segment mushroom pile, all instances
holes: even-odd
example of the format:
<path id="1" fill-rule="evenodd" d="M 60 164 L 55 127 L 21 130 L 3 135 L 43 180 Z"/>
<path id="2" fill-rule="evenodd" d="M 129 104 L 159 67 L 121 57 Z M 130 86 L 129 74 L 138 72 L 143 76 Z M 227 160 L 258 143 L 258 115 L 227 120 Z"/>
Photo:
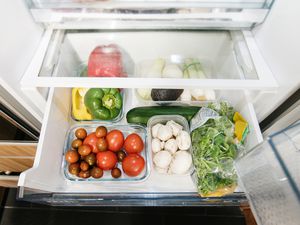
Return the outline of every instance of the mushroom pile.
<path id="1" fill-rule="evenodd" d="M 186 174 L 189 170 L 192 164 L 192 158 L 189 150 L 191 146 L 191 139 L 189 133 L 183 129 L 181 125 L 177 123 L 170 119 L 165 125 L 160 123 L 153 126 L 151 130 L 152 138 L 151 148 L 154 155 L 153 160 L 155 169 L 160 173 L 171 174 L 180 174 L 178 175 Z"/>

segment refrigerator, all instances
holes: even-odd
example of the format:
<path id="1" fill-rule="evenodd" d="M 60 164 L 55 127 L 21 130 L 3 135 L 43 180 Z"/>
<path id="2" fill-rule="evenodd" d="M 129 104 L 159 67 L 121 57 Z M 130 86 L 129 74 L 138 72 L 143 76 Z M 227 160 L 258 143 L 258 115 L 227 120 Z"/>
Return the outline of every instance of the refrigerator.
<path id="1" fill-rule="evenodd" d="M 259 124 L 270 115 L 299 88 L 300 81 L 299 51 L 299 41 L 300 32 L 295 28 L 299 26 L 299 15 L 300 3 L 290 0 L 187 0 L 144 1 L 140 0 L 88 1 L 66 0 L 19 0 L 0 3 L 1 15 L 4 19 L 0 22 L 6 31 L 0 36 L 2 65 L 1 72 L 1 96 L 8 96 L 5 100 L 35 128 L 40 130 L 39 141 L 33 167 L 20 175 L 18 186 L 18 199 L 52 205 L 105 206 L 123 205 L 146 206 L 160 206 L 239 205 L 249 200 L 257 220 L 261 224 L 281 224 L 280 219 L 288 217 L 291 225 L 300 219 L 295 210 L 299 208 L 299 179 L 289 174 L 300 168 L 295 164 L 290 168 L 277 150 L 276 144 L 280 145 L 283 141 L 298 141 L 299 125 L 295 124 L 290 128 L 268 138 L 262 134 Z M 84 87 L 121 88 L 125 90 L 124 115 L 132 108 L 139 106 L 152 105 L 156 103 L 141 101 L 136 94 L 136 88 L 191 88 L 214 89 L 217 99 L 229 101 L 248 121 L 250 130 L 245 147 L 245 151 L 235 162 L 240 181 L 238 188 L 233 194 L 222 197 L 204 198 L 199 197 L 190 176 L 176 177 L 162 177 L 156 173 L 151 173 L 146 181 L 121 187 L 119 184 L 72 183 L 64 177 L 62 170 L 62 153 L 69 128 L 79 123 L 71 118 L 71 87 Z M 89 54 L 95 46 L 102 44 L 106 45 L 113 43 L 125 49 L 129 59 L 126 63 L 127 77 L 101 78 L 79 77 L 79 69 L 82 64 L 87 62 Z M 160 57 L 164 57 L 171 61 L 177 61 L 186 56 L 195 56 L 205 63 L 206 79 L 158 78 L 141 77 L 137 66 L 141 62 Z M 295 159 L 300 157 L 294 150 L 300 147 L 292 145 L 289 156 Z M 295 139 L 282 139 L 289 131 Z M 125 116 L 118 124 L 126 124 Z M 271 210 L 282 209 L 280 214 Z M 287 209 L 291 214 L 284 214 Z"/>

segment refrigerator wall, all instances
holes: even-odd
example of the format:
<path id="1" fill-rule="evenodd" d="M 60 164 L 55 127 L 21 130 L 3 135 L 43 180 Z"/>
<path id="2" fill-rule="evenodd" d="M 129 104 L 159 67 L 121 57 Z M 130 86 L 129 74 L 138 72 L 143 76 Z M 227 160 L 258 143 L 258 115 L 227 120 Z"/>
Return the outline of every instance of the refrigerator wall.
<path id="1" fill-rule="evenodd" d="M 300 30 L 298 29 L 300 26 L 300 2 L 292 0 L 277 0 L 274 4 L 272 10 L 264 23 L 254 29 L 255 37 L 260 50 L 266 61 L 273 73 L 279 85 L 278 90 L 274 93 L 261 95 L 257 102 L 253 103 L 259 120 L 260 122 L 265 118 L 294 92 L 300 87 L 300 65 L 299 61 L 300 55 Z"/>
<path id="2" fill-rule="evenodd" d="M 25 90 L 21 87 L 20 81 L 27 67 L 30 62 L 37 47 L 44 29 L 32 21 L 33 20 L 24 2 L 24 1 L 19 0 L 17 1 L 0 1 L 0 13 L 1 17 L 0 24 L 2 31 L 0 37 L 0 64 L 0 85 L 1 101 L 18 115 L 21 116 L 36 129 L 40 129 L 44 109 L 35 105 L 45 94 L 37 89 Z M 25 95 L 29 92 L 30 98 Z"/>

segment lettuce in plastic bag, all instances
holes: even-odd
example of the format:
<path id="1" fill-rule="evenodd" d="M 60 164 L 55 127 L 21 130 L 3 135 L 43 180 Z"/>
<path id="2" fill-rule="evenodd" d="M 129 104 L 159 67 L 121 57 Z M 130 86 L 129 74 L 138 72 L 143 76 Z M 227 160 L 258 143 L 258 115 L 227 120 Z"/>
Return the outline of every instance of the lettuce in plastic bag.
<path id="1" fill-rule="evenodd" d="M 197 187 L 198 191 L 201 196 L 206 196 L 223 188 L 232 187 L 236 186 L 237 180 L 237 176 L 233 164 L 233 162 L 237 155 L 237 147 L 234 141 L 234 125 L 227 116 L 231 114 L 231 110 L 225 109 L 224 104 L 222 108 L 223 116 L 209 119 L 201 126 L 192 131 L 192 148 Z"/>

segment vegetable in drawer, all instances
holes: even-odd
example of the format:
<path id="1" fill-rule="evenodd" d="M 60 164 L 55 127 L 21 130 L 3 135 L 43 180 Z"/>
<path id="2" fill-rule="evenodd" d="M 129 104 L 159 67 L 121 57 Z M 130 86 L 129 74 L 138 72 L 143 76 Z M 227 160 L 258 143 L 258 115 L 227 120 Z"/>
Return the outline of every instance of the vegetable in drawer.
<path id="1" fill-rule="evenodd" d="M 168 174 L 184 175 L 188 173 L 192 166 L 192 157 L 190 151 L 191 143 L 191 139 L 189 134 L 185 129 L 184 131 L 184 126 L 181 125 L 172 120 L 168 120 L 165 124 L 159 123 L 156 124 L 151 127 L 152 141 L 151 142 L 151 149 L 153 153 L 153 161 L 155 170 L 159 173 Z M 174 119 L 179 117 L 173 116 Z M 186 120 L 183 117 L 182 120 Z M 151 121 L 149 125 L 151 126 Z M 152 135 L 157 134 L 158 135 Z"/>
<path id="2" fill-rule="evenodd" d="M 122 108 L 122 97 L 118 89 L 112 88 L 102 88 L 104 89 L 98 88 L 90 88 L 85 95 L 84 99 L 84 103 L 88 110 L 91 114 L 94 119 L 109 120 L 117 117 L 119 114 Z"/>
<path id="3" fill-rule="evenodd" d="M 153 116 L 158 115 L 180 115 L 184 117 L 189 121 L 192 119 L 195 114 L 199 111 L 200 107 L 194 106 L 150 106 L 146 107 L 139 107 L 129 110 L 126 116 L 128 124 L 129 123 L 134 123 L 138 124 L 147 125 L 148 120 Z"/>
<path id="4" fill-rule="evenodd" d="M 139 76 L 145 77 L 158 78 L 175 78 L 179 79 L 183 78 L 190 79 L 207 79 L 202 65 L 198 58 L 183 58 L 178 55 L 171 55 L 170 59 L 158 58 L 154 60 L 148 60 L 140 63 L 139 68 L 137 72 Z M 137 89 L 137 94 L 141 99 L 149 101 L 149 100 L 158 101 L 174 101 L 178 100 L 183 101 L 211 101 L 216 99 L 215 91 L 210 89 L 201 89 L 194 89 Z"/>
<path id="5" fill-rule="evenodd" d="M 84 98 L 85 92 L 89 89 L 83 88 L 73 88 L 72 91 L 72 116 L 78 120 L 91 120 L 92 118 L 91 114 L 88 112 L 86 107 L 84 104 Z"/>
<path id="6" fill-rule="evenodd" d="M 120 115 L 122 110 L 123 103 L 123 99 L 122 95 L 118 89 L 114 88 L 72 88 L 72 115 L 74 119 L 79 120 L 113 120 L 118 119 Z"/>
<path id="7" fill-rule="evenodd" d="M 192 131 L 192 153 L 195 170 L 193 175 L 199 194 L 204 197 L 217 197 L 232 193 L 237 185 L 237 175 L 233 163 L 238 153 L 238 149 L 243 148 L 243 140 L 239 137 L 242 135 L 236 133 L 237 127 L 242 120 L 248 126 L 246 120 L 227 103 L 225 102 L 209 104 L 207 108 L 203 107 L 195 117 L 191 123 Z M 247 133 L 244 129 L 244 137 L 245 139 Z"/>
<path id="8" fill-rule="evenodd" d="M 66 177 L 71 180 L 76 180 L 81 178 L 90 180 L 94 180 L 102 178 L 101 180 L 112 180 L 116 179 L 121 180 L 130 180 L 129 177 L 135 177 L 142 176 L 144 171 L 146 162 L 144 158 L 148 159 L 145 153 L 145 137 L 143 138 L 137 133 L 131 131 L 114 129 L 108 129 L 104 126 L 99 126 L 92 130 L 88 128 L 89 132 L 85 129 L 81 127 L 75 130 L 73 135 L 71 135 L 66 148 L 69 149 L 65 152 L 64 159 L 67 164 L 64 168 Z M 106 144 L 106 148 L 103 148 L 103 140 Z M 127 135 L 124 143 L 124 134 Z M 73 142 L 77 143 L 75 146 Z"/>
<path id="9" fill-rule="evenodd" d="M 89 57 L 87 73 L 88 77 L 120 77 L 125 76 L 125 71 L 124 73 L 123 68 L 122 55 L 120 49 L 117 45 L 113 44 L 109 44 L 111 45 L 105 45 L 97 46 L 91 53 Z"/>

